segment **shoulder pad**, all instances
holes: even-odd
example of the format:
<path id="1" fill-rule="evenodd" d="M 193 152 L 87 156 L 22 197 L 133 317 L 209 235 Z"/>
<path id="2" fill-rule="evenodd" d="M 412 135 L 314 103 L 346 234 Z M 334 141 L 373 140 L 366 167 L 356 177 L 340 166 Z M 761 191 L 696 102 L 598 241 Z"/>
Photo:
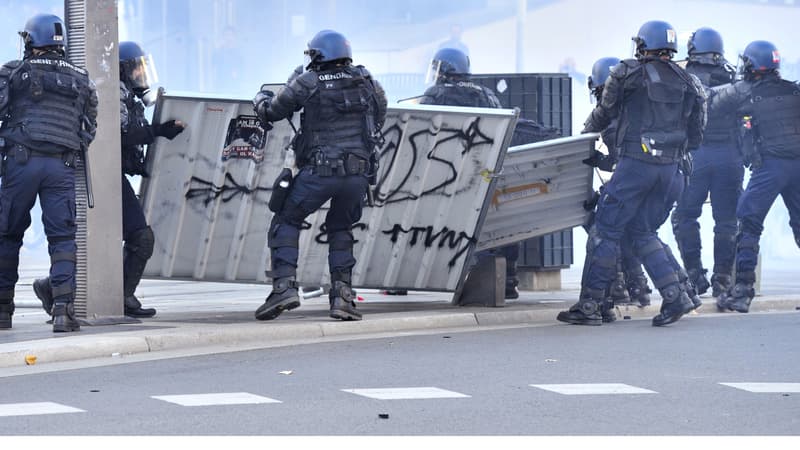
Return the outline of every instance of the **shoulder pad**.
<path id="1" fill-rule="evenodd" d="M 304 88 L 309 89 L 315 87 L 318 81 L 318 75 L 314 70 L 310 70 L 301 74 L 294 79 L 291 84 L 298 84 Z"/>
<path id="2" fill-rule="evenodd" d="M 627 59 L 622 61 L 618 64 L 611 68 L 610 75 L 616 78 L 624 78 L 632 70 L 637 68 L 641 66 L 637 60 L 633 59 Z"/>
<path id="3" fill-rule="evenodd" d="M 370 79 L 372 78 L 371 73 L 362 65 L 357 65 L 359 66 L 354 66 L 357 71 L 359 72 L 362 77 Z"/>
<path id="4" fill-rule="evenodd" d="M 13 60 L 3 65 L 0 69 L 0 77 L 9 77 L 13 71 L 23 65 L 23 61 L 17 60 Z"/>

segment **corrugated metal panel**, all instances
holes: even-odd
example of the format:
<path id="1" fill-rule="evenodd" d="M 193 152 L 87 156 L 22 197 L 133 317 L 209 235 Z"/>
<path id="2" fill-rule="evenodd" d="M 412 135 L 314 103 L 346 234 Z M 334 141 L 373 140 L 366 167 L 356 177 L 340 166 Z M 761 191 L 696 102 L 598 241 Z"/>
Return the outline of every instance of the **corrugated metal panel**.
<path id="1" fill-rule="evenodd" d="M 76 175 L 75 179 L 76 189 L 76 265 L 74 306 L 78 317 L 86 317 L 88 292 L 88 224 L 87 220 L 88 198 L 86 191 L 86 180 L 83 167 L 84 163 L 83 158 L 79 156 L 76 160 Z M 86 6 L 84 0 L 65 0 L 65 23 L 67 30 L 67 50 L 69 59 L 75 64 L 81 67 L 86 67 Z"/>
<path id="2" fill-rule="evenodd" d="M 358 262 L 353 275 L 354 286 L 454 291 L 460 281 L 495 182 L 492 176 L 501 165 L 517 116 L 517 111 L 408 105 L 389 108 L 385 128 L 386 143 L 382 149 L 379 182 L 374 190 L 375 206 L 365 208 L 360 222 L 353 229 L 357 241 L 354 251 Z M 168 95 L 161 98 L 156 108 L 156 120 L 181 119 L 189 124 L 187 130 L 172 141 L 160 139 L 151 147 L 148 164 L 155 169 L 142 186 L 144 209 L 157 238 L 155 253 L 148 263 L 146 276 L 217 281 L 262 282 L 269 267 L 266 232 L 272 216 L 267 207 L 273 181 L 283 167 L 292 131 L 287 121 L 278 122 L 266 136 L 264 150 L 260 152 L 235 136 L 259 132 L 256 124 L 247 122 L 253 113 L 251 102 Z M 306 219 L 310 227 L 301 233 L 298 281 L 315 286 L 328 282 L 327 247 L 322 226 L 328 205 Z"/>
<path id="3" fill-rule="evenodd" d="M 581 225 L 585 222 L 588 213 L 583 207 L 583 203 L 590 198 L 592 191 L 592 170 L 581 161 L 588 158 L 599 134 L 594 133 L 552 140 L 510 148 L 504 162 L 502 175 L 498 179 L 497 187 L 483 225 L 478 245 L 478 251 L 509 244 L 556 231 Z"/>

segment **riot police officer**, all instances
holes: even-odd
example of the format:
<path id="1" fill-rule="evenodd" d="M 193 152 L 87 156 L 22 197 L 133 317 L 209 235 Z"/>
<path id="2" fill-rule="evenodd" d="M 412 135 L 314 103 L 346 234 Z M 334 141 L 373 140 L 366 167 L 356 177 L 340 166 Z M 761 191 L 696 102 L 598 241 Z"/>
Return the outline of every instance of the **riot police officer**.
<path id="1" fill-rule="evenodd" d="M 687 186 L 672 215 L 673 232 L 688 276 L 699 294 L 704 294 L 712 286 L 712 297 L 718 297 L 731 286 L 735 252 L 736 220 L 736 205 L 741 194 L 744 171 L 741 155 L 735 140 L 735 119 L 729 110 L 724 115 L 717 110 L 709 112 L 702 146 L 692 154 L 692 173 Z M 694 32 L 688 42 L 688 57 L 686 71 L 698 77 L 706 88 L 729 84 L 734 80 L 735 72 L 724 58 L 723 42 L 719 33 L 713 29 L 703 27 Z M 714 266 L 710 284 L 706 276 L 707 270 L 703 268 L 701 257 L 700 225 L 698 219 L 702 212 L 702 207 L 710 193 L 714 223 Z"/>
<path id="2" fill-rule="evenodd" d="M 637 48 L 636 59 L 624 60 L 613 68 L 604 88 L 602 100 L 586 121 L 584 132 L 600 132 L 618 118 L 614 142 L 620 156 L 620 160 L 598 203 L 596 223 L 598 233 L 595 248 L 585 282 L 585 294 L 570 309 L 559 314 L 558 320 L 580 325 L 600 325 L 605 292 L 613 281 L 622 237 L 627 232 L 637 256 L 641 259 L 663 300 L 660 312 L 652 321 L 654 326 L 662 326 L 675 322 L 695 307 L 676 268 L 677 263 L 657 235 L 657 229 L 668 217 L 673 205 L 683 190 L 684 180 L 678 162 L 682 160 L 687 149 L 692 150 L 701 145 L 705 123 L 705 96 L 700 82 L 675 64 L 672 59 L 677 50 L 677 33 L 671 25 L 662 21 L 651 21 L 644 24 L 633 39 Z"/>
<path id="3" fill-rule="evenodd" d="M 501 103 L 492 90 L 484 86 L 474 83 L 470 80 L 471 74 L 469 57 L 462 50 L 454 48 L 442 48 L 437 51 L 432 60 L 427 77 L 429 82 L 435 82 L 425 92 L 420 99 L 420 104 L 492 108 L 502 108 Z M 501 247 L 497 249 L 478 253 L 478 258 L 497 253 L 506 258 L 506 272 L 505 299 L 515 299 L 519 297 L 517 287 L 519 283 L 517 275 L 517 261 L 519 257 L 519 243 Z"/>
<path id="4" fill-rule="evenodd" d="M 618 304 L 631 302 L 643 307 L 650 305 L 650 289 L 640 261 L 631 247 L 630 239 L 622 239 L 620 243 L 621 254 L 617 264 L 616 277 L 612 283 L 601 311 L 603 322 L 612 322 L 617 319 L 613 309 L 614 304 Z M 608 151 L 608 155 L 595 150 L 590 158 L 583 161 L 587 164 L 607 172 L 613 172 L 619 158 L 614 140 L 617 128 L 615 120 L 601 132 L 602 139 Z M 610 74 L 612 68 L 621 62 L 620 58 L 606 57 L 598 60 L 593 64 L 592 73 L 588 80 L 588 87 L 596 103 L 601 103 L 604 85 Z M 582 286 L 584 286 L 597 238 L 597 228 L 594 220 L 596 204 L 605 189 L 601 187 L 600 192 L 596 192 L 593 200 L 587 204 L 592 213 L 585 227 L 587 234 L 586 258 L 584 264 L 583 279 Z"/>
<path id="5" fill-rule="evenodd" d="M 351 287 L 352 269 L 356 262 L 353 253 L 354 240 L 351 228 L 360 218 L 370 176 L 374 174 L 377 138 L 385 120 L 387 101 L 382 87 L 363 66 L 353 66 L 350 42 L 341 34 L 332 30 L 322 30 L 308 42 L 306 67 L 295 71 L 286 85 L 276 95 L 263 89 L 253 100 L 256 113 L 263 122 L 272 122 L 291 117 L 297 111 L 304 109 L 301 119 L 301 128 L 293 144 L 298 172 L 293 178 L 286 197 L 279 203 L 274 190 L 270 208 L 275 212 L 268 233 L 268 245 L 270 249 L 273 285 L 272 291 L 255 313 L 257 320 L 273 320 L 284 311 L 300 306 L 296 276 L 300 230 L 305 218 L 331 200 L 325 223 L 329 247 L 329 267 L 331 272 L 330 317 L 343 320 L 360 320 L 362 316 L 355 306 L 354 293 Z"/>
<path id="6" fill-rule="evenodd" d="M 442 48 L 436 52 L 431 62 L 427 79 L 435 84 L 429 87 L 420 99 L 419 104 L 426 104 L 469 107 L 502 108 L 501 104 L 492 90 L 483 86 L 473 83 L 470 79 L 470 59 L 463 51 L 453 48 Z"/>
<path id="7" fill-rule="evenodd" d="M 754 296 L 755 271 L 764 219 L 778 195 L 782 197 L 790 215 L 790 224 L 797 244 L 800 248 L 800 184 L 797 179 L 800 169 L 800 85 L 783 79 L 779 75 L 780 55 L 774 44 L 759 40 L 749 44 L 741 56 L 741 71 L 744 79 L 733 84 L 712 89 L 710 96 L 710 109 L 713 114 L 736 113 L 741 119 L 741 147 L 745 163 L 752 171 L 747 187 L 739 200 L 736 213 L 739 227 L 736 239 L 735 284 L 718 298 L 717 305 L 720 310 L 730 310 L 746 313 Z"/>
<path id="8" fill-rule="evenodd" d="M 54 333 L 80 331 L 80 325 L 74 313 L 76 246 L 75 154 L 87 150 L 95 135 L 98 98 L 94 86 L 85 70 L 72 64 L 66 57 L 66 29 L 62 20 L 55 15 L 41 14 L 31 17 L 20 34 L 26 46 L 23 61 L 11 61 L 0 68 L 0 134 L 2 157 L 2 184 L 0 188 L 0 328 L 12 328 L 14 288 L 18 278 L 19 253 L 25 231 L 31 223 L 30 211 L 38 195 L 42 210 L 42 218 L 51 260 L 49 286 L 54 303 L 52 308 Z"/>
<path id="9" fill-rule="evenodd" d="M 128 41 L 119 44 L 120 76 L 120 96 L 122 188 L 123 276 L 124 315 L 135 318 L 152 318 L 156 313 L 155 308 L 144 308 L 135 295 L 135 290 L 140 282 L 148 260 L 153 252 L 155 237 L 151 228 L 147 223 L 140 203 L 126 175 L 147 177 L 144 146 L 151 144 L 159 135 L 172 140 L 185 129 L 181 121 L 172 120 L 159 124 L 149 124 L 145 116 L 145 108 L 153 103 L 155 95 L 150 89 L 152 83 L 157 82 L 155 69 L 152 59 L 137 43 Z M 35 293 L 42 302 L 45 310 L 49 310 L 52 299 L 47 278 L 34 281 L 33 288 Z"/>

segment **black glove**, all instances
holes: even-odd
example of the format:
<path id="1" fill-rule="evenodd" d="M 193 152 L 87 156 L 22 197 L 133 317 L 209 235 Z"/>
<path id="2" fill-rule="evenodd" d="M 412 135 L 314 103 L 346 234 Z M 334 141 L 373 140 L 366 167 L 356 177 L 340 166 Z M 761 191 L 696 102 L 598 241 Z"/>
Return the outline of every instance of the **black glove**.
<path id="1" fill-rule="evenodd" d="M 591 167 L 596 167 L 603 171 L 609 172 L 613 172 L 617 161 L 613 158 L 600 152 L 601 151 L 594 150 L 592 154 L 589 158 L 582 160 L 583 163 L 588 165 Z"/>
<path id="2" fill-rule="evenodd" d="M 174 138 L 184 130 L 184 126 L 177 124 L 175 120 L 171 120 L 161 124 L 153 125 L 155 135 L 165 137 L 170 140 L 174 139 Z"/>
<path id="3" fill-rule="evenodd" d="M 276 95 L 271 90 L 265 89 L 262 85 L 262 89 L 257 93 L 252 102 L 254 107 L 255 112 L 261 117 L 268 106 L 272 99 Z"/>

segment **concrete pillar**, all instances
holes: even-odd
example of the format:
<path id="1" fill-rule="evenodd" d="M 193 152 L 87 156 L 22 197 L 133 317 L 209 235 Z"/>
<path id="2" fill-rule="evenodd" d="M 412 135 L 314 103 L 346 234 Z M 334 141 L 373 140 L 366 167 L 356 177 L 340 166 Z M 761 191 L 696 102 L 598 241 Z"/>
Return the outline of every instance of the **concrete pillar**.
<path id="1" fill-rule="evenodd" d="M 518 289 L 521 291 L 554 291 L 561 290 L 561 269 L 547 270 L 538 270 L 519 268 L 518 273 L 519 284 Z"/>
<path id="2" fill-rule="evenodd" d="M 94 208 L 88 209 L 83 172 L 79 167 L 77 186 L 78 245 L 77 288 L 75 304 L 77 314 L 90 324 L 127 322 L 123 314 L 122 273 L 122 235 L 120 138 L 117 0 L 65 0 L 65 20 L 67 28 L 68 54 L 73 63 L 86 68 L 96 86 L 100 102 L 99 106 L 97 135 L 88 152 L 88 159 L 91 170 L 94 199 Z"/>

